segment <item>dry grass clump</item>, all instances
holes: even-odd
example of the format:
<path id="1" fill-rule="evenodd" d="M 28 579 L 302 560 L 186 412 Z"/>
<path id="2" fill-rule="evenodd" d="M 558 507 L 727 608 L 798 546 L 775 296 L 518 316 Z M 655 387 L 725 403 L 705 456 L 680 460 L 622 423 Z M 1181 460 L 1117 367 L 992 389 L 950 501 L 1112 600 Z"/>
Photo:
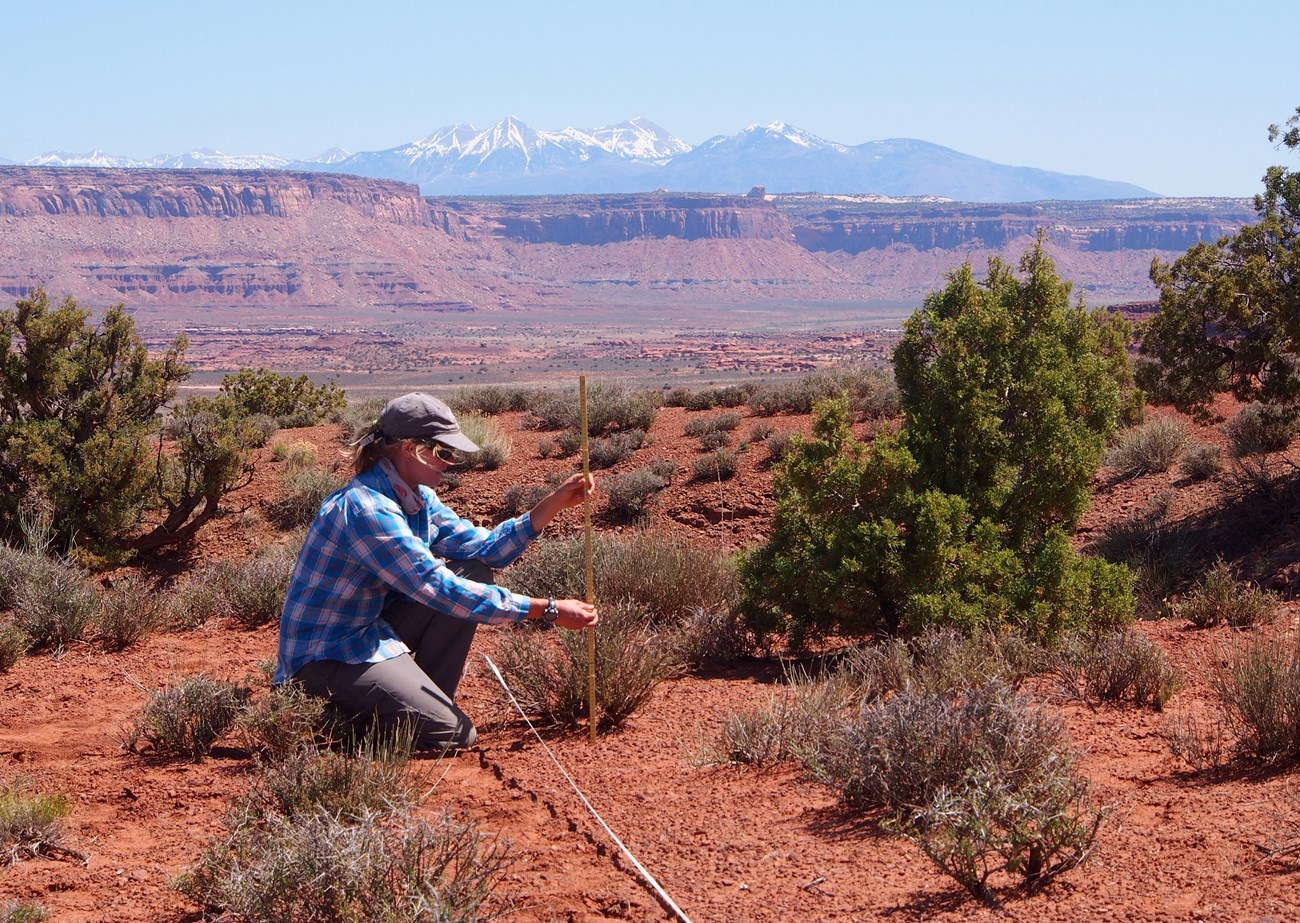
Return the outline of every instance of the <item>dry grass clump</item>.
<path id="1" fill-rule="evenodd" d="M 189 758 L 197 762 L 210 751 L 214 742 L 235 724 L 252 691 L 237 683 L 210 678 L 200 674 L 179 678 L 174 684 L 152 692 L 141 712 L 124 732 L 124 746 L 133 752 L 139 752 L 141 740 L 150 744 L 153 752 L 161 756 Z"/>
<path id="2" fill-rule="evenodd" d="M 1272 595 L 1250 584 L 1238 584 L 1226 562 L 1220 558 L 1204 575 L 1200 584 L 1182 601 L 1173 608 L 1178 617 L 1185 618 L 1197 627 L 1206 628 L 1221 624 L 1242 628 L 1270 620 L 1275 612 L 1276 601 Z"/>
<path id="3" fill-rule="evenodd" d="M 1113 445 L 1107 453 L 1104 463 L 1114 469 L 1115 476 L 1119 479 L 1126 479 L 1169 470 L 1181 456 L 1187 437 L 1186 426 L 1179 421 L 1167 416 L 1160 416 L 1140 425 L 1126 429 L 1119 433 Z"/>
<path id="4" fill-rule="evenodd" d="M 285 760 L 261 765 L 262 777 L 252 792 L 236 801 L 226 821 L 226 832 L 208 844 L 196 865 L 177 879 L 174 887 L 212 913 L 253 923 L 294 920 L 348 923 L 377 920 L 477 921 L 491 918 L 484 906 L 510 863 L 507 845 L 481 834 L 473 823 L 459 822 L 446 813 L 433 820 L 418 813 L 417 785 L 399 748 L 349 756 L 306 749 Z"/>
<path id="5" fill-rule="evenodd" d="M 63 821 L 72 810 L 67 796 L 41 794 L 30 791 L 25 784 L 18 782 L 0 782 L 0 861 L 10 865 L 21 860 L 39 857 L 77 856 L 64 845 Z"/>
<path id="6" fill-rule="evenodd" d="M 1162 650 L 1140 634 L 1128 631 L 1075 635 L 1068 640 L 1058 659 L 1056 672 L 1066 692 L 1086 702 L 1130 703 L 1161 710 L 1182 684 L 1182 678 Z"/>
<path id="7" fill-rule="evenodd" d="M 688 611 L 678 629 L 675 642 L 680 657 L 687 666 L 696 669 L 713 664 L 730 664 L 754 651 L 755 643 L 752 632 L 745 621 L 737 611 L 696 607 Z"/>
<path id="8" fill-rule="evenodd" d="M 97 635 L 106 648 L 113 651 L 124 650 L 157 631 L 166 623 L 170 613 L 165 597 L 153 590 L 147 579 L 137 574 L 129 573 L 114 579 L 110 588 L 102 597 L 95 621 Z"/>
<path id="9" fill-rule="evenodd" d="M 1161 727 L 1161 734 L 1175 757 L 1181 760 L 1198 773 L 1211 771 L 1224 766 L 1230 755 L 1232 734 L 1223 715 L 1217 714 L 1206 720 L 1188 712 L 1173 714 Z"/>
<path id="10" fill-rule="evenodd" d="M 637 532 L 630 535 L 596 535 L 593 544 L 593 569 L 596 598 L 602 602 L 629 599 L 641 606 L 655 621 L 676 624 L 697 608 L 734 611 L 740 594 L 734 558 L 713 549 L 700 547 L 675 534 L 656 532 Z M 582 537 L 541 539 L 516 563 L 501 574 L 501 582 L 520 592 L 536 597 L 584 598 L 586 590 L 585 571 L 585 546 Z"/>
<path id="11" fill-rule="evenodd" d="M 512 455 L 513 447 L 511 440 L 497 420 L 472 412 L 458 417 L 462 432 L 472 441 L 479 446 L 479 452 L 465 455 L 465 461 L 470 468 L 485 470 L 495 470 L 506 464 Z"/>
<path id="12" fill-rule="evenodd" d="M 596 682 L 601 730 L 617 727 L 645 702 L 658 684 L 679 672 L 680 660 L 671 634 L 656 631 L 645 609 L 626 601 L 602 606 L 601 619 L 596 636 Z M 509 635 L 498 651 L 499 667 L 524 711 L 542 717 L 556 725 L 574 726 L 589 713 L 587 700 L 589 668 L 587 641 L 583 632 L 551 631 L 524 625 Z"/>

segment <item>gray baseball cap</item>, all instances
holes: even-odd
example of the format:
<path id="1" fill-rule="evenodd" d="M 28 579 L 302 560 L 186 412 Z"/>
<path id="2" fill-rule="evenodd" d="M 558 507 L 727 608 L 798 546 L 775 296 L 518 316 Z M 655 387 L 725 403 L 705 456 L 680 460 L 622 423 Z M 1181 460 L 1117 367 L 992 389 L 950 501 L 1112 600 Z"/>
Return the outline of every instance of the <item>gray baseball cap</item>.
<path id="1" fill-rule="evenodd" d="M 379 427 L 383 436 L 390 439 L 431 439 L 458 451 L 472 453 L 479 451 L 479 446 L 464 435 L 451 409 L 442 401 L 426 393 L 412 392 L 390 400 L 385 406 L 379 417 Z"/>

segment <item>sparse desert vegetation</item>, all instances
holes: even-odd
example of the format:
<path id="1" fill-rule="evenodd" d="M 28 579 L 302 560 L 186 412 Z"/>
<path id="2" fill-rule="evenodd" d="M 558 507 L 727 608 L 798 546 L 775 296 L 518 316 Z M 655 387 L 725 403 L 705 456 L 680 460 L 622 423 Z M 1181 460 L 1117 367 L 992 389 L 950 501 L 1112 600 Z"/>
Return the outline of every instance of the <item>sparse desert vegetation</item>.
<path id="1" fill-rule="evenodd" d="M 86 446 L 37 457 L 35 433 L 72 431 L 75 419 L 0 400 L 1 460 L 17 473 L 0 498 L 0 728 L 0 820 L 13 863 L 0 880 L 0 912 L 12 919 L 101 919 L 106 894 L 123 919 L 661 919 L 666 914 L 556 775 L 552 752 L 636 854 L 697 919 L 995 919 L 1061 921 L 1105 917 L 1285 918 L 1296 908 L 1287 798 L 1300 755 L 1296 626 L 1300 547 L 1292 526 L 1300 460 L 1273 379 L 1242 382 L 1233 396 L 1188 386 L 1200 355 L 1173 315 L 1215 269 L 1211 251 L 1153 273 L 1167 284 L 1161 314 L 1132 337 L 1126 321 L 1076 305 L 1040 242 L 1020 264 L 958 269 L 906 325 L 891 366 L 828 369 L 798 380 L 667 391 L 599 381 L 593 391 L 592 446 L 605 490 L 593 498 L 593 578 L 604 619 L 595 634 L 603 732 L 593 746 L 585 738 L 586 639 L 532 625 L 481 628 L 475 646 L 500 665 L 539 741 L 476 654 L 457 698 L 479 723 L 479 745 L 454 757 L 415 758 L 401 740 L 369 737 L 293 686 L 267 686 L 279 611 L 304 522 L 328 485 L 293 473 L 335 477 L 340 438 L 376 412 L 253 370 L 225 395 L 175 404 L 165 422 L 152 415 L 180 375 L 181 345 L 146 378 L 108 380 L 149 414 L 95 417 L 139 443 L 113 447 L 109 472 Z M 511 448 L 500 464 L 469 468 L 449 493 L 459 513 L 485 523 L 526 510 L 542 490 L 577 469 L 572 393 L 465 387 L 455 403 Z M 581 510 L 571 510 L 499 581 L 532 596 L 583 597 L 586 574 Z M 76 308 L 36 301 L 28 310 L 78 332 L 69 362 L 103 347 Z M 107 483 L 131 492 L 126 511 L 94 504 Z M 1187 460 L 1188 444 L 1220 448 L 1229 465 Z M 1133 378 L 1131 341 L 1160 360 Z M 1138 423 L 1139 383 L 1161 407 Z M 127 316 L 110 315 L 121 340 L 133 346 Z M 1258 368 L 1283 376 L 1293 367 L 1264 356 Z M 274 404 L 280 394 L 312 395 L 298 408 Z M 15 322 L 0 315 L 9 350 Z"/>

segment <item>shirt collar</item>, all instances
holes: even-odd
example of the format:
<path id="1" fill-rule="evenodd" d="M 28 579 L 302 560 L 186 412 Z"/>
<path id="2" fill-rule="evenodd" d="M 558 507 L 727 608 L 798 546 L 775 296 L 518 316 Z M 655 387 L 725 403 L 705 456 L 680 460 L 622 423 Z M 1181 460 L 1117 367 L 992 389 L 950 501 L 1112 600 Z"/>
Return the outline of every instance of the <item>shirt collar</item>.
<path id="1" fill-rule="evenodd" d="M 378 462 L 381 469 L 388 478 L 397 498 L 405 513 L 412 515 L 421 511 L 424 507 L 424 499 L 419 491 L 409 486 L 399 475 L 394 465 L 386 458 L 381 458 Z"/>

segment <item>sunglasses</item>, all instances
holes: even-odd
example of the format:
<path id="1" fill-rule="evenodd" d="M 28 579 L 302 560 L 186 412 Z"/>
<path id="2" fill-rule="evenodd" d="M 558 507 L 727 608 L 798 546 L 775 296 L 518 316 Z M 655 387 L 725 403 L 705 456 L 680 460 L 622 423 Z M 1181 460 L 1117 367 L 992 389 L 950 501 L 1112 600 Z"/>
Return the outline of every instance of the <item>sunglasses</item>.
<path id="1" fill-rule="evenodd" d="M 434 457 L 445 464 L 452 466 L 462 465 L 464 461 L 460 453 L 434 440 L 429 440 L 420 443 L 425 449 L 433 453 Z"/>

